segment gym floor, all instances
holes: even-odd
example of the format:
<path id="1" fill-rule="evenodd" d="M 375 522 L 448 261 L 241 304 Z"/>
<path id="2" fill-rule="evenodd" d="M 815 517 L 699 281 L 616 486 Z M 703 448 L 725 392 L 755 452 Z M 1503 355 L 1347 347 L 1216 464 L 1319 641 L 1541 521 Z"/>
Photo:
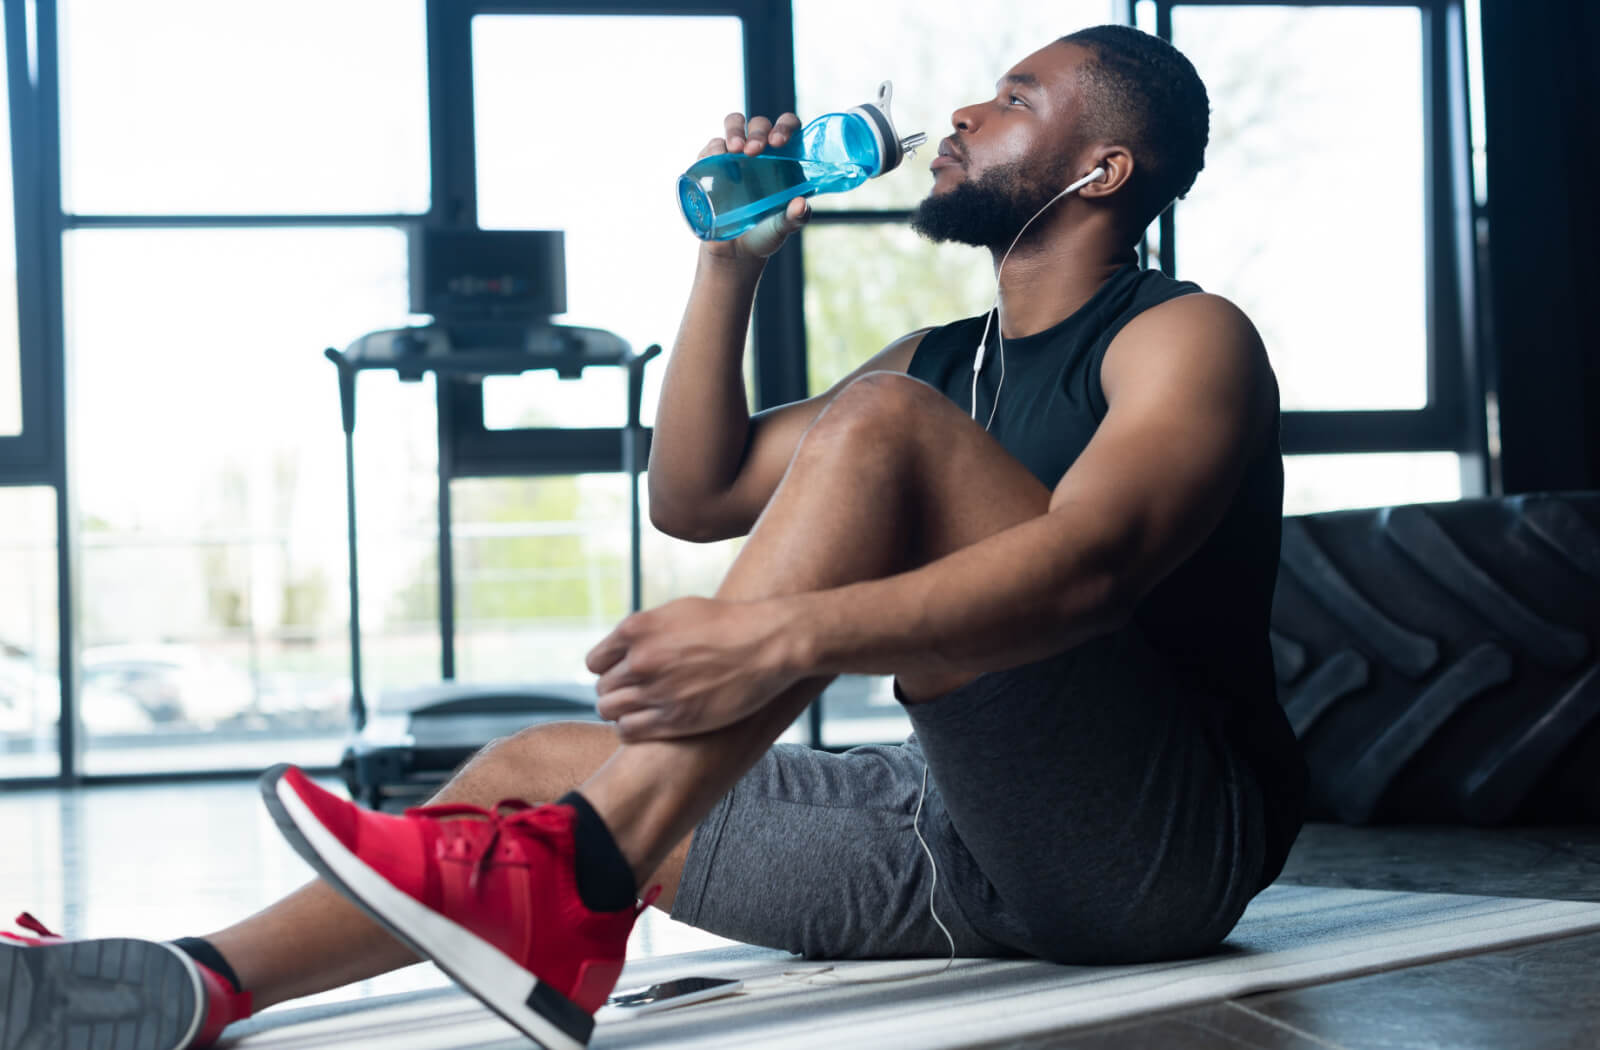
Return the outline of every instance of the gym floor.
<path id="1" fill-rule="evenodd" d="M 202 934 L 262 907 L 306 881 L 310 871 L 277 835 L 251 782 L 0 792 L 0 908 L 31 912 L 47 925 L 73 936 L 140 936 L 164 939 Z M 1135 1050 L 1176 1047 L 1210 1050 L 1328 1048 L 1539 1050 L 1600 1046 L 1600 932 L 1286 992 L 1266 993 L 1115 1026 L 1008 1044 L 1008 1050 Z M 1600 901 L 1600 827 L 1485 830 L 1431 827 L 1357 828 L 1313 824 L 1301 835 L 1282 880 L 1328 886 Z M 651 912 L 635 931 L 629 953 L 636 956 L 690 951 L 727 942 Z M 431 966 L 418 966 L 317 997 L 324 1002 L 436 986 L 445 981 Z"/>

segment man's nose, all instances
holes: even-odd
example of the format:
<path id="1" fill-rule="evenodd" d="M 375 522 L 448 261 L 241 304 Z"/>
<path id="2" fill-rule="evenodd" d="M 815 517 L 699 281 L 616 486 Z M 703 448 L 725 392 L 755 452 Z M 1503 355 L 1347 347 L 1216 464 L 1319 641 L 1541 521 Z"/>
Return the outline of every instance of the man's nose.
<path id="1" fill-rule="evenodd" d="M 970 105 L 957 109 L 952 113 L 951 121 L 955 130 L 961 132 L 968 132 L 976 128 L 976 105 Z"/>

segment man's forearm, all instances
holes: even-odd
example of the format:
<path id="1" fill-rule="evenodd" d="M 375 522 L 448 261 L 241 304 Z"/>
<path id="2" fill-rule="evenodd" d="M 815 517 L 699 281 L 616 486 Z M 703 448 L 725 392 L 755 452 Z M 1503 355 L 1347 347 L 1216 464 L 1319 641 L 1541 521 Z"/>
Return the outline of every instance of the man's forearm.
<path id="1" fill-rule="evenodd" d="M 763 266 L 761 260 L 725 259 L 702 253 L 688 304 L 666 369 L 653 435 L 648 481 L 653 513 L 670 513 L 673 506 L 694 505 L 717 497 L 737 477 L 749 426 L 749 412 L 741 365 L 755 291 Z"/>
<path id="2" fill-rule="evenodd" d="M 1024 523 L 918 569 L 890 577 L 774 600 L 781 615 L 791 620 L 795 649 L 792 658 L 801 673 L 897 674 L 918 671 L 982 672 L 1019 665 L 1060 652 L 1124 624 L 1131 602 L 1119 566 L 1125 561 L 1122 546 L 1113 535 L 1065 528 L 1056 511 Z"/>

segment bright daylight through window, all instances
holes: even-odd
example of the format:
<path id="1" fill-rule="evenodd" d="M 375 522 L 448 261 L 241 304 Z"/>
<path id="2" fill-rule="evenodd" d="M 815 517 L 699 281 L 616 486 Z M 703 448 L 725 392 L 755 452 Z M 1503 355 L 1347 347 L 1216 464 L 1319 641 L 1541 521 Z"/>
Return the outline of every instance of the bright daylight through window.
<path id="1" fill-rule="evenodd" d="M 215 3 L 210 0 L 59 0 L 63 90 L 63 207 L 76 214 L 416 213 L 429 205 L 427 92 L 423 0 L 277 0 L 270 4 Z"/>
<path id="2" fill-rule="evenodd" d="M 0 488 L 0 579 L 6 582 L 0 589 L 0 779 L 57 774 L 60 695 L 57 673 L 58 615 L 56 582 L 55 501 L 51 488 Z M 85 693 L 81 704 L 87 710 L 107 713 L 123 704 L 119 697 Z"/>
<path id="3" fill-rule="evenodd" d="M 286 751 L 282 737 L 306 738 L 301 751 L 328 762 L 332 740 L 343 730 L 349 693 L 343 483 L 336 377 L 319 350 L 406 318 L 405 237 L 394 229 L 78 230 L 67 241 L 68 312 L 72 319 L 82 603 L 79 624 L 83 683 L 136 698 L 144 718 L 108 723 L 85 706 L 87 771 L 261 763 Z M 371 566 L 363 622 L 371 637 L 368 689 L 427 680 L 437 676 L 437 627 L 430 608 L 419 615 L 400 597 L 410 585 L 431 586 L 434 544 L 432 407 L 428 387 L 374 382 L 363 392 L 359 454 L 364 564 Z M 294 309 L 262 312 L 262 303 L 293 303 Z"/>
<path id="4" fill-rule="evenodd" d="M 1177 274 L 1238 302 L 1258 326 L 1273 362 L 1285 410 L 1417 409 L 1427 401 L 1422 45 L 1421 16 L 1415 8 L 1177 7 L 1173 17 L 1173 41 L 1195 64 L 1207 86 L 1213 108 L 1205 169 L 1175 215 Z M 1284 512 L 1292 514 L 1348 507 L 1455 499 L 1461 495 L 1458 456 L 1447 452 L 1288 457 Z"/>
<path id="5" fill-rule="evenodd" d="M 742 109 L 745 90 L 741 23 L 730 17 L 493 15 L 473 19 L 474 96 L 480 226 L 491 229 L 564 229 L 568 310 L 559 322 L 610 329 L 640 351 L 654 342 L 670 348 L 690 286 L 698 247 L 672 195 L 677 178 L 731 110 Z M 617 474 L 475 482 L 457 487 L 456 516 L 458 640 L 464 676 L 475 678 L 582 677 L 582 655 L 627 609 L 627 481 Z M 485 383 L 485 421 L 491 426 L 620 426 L 625 420 L 625 380 L 619 369 L 599 368 L 570 381 L 542 371 Z M 738 544 L 689 545 L 646 529 L 643 561 L 646 604 L 690 593 L 710 594 Z M 585 105 L 542 107 L 536 131 L 529 132 L 527 99 L 563 97 L 581 81 Z M 651 363 L 644 376 L 643 419 L 652 423 L 666 357 Z M 603 51 L 628 77 L 593 78 L 591 56 Z M 636 114 L 620 144 L 615 121 L 594 119 L 596 114 Z M 640 98 L 639 84 L 672 85 L 669 93 Z M 700 59 L 685 65 L 678 56 L 693 53 Z"/>

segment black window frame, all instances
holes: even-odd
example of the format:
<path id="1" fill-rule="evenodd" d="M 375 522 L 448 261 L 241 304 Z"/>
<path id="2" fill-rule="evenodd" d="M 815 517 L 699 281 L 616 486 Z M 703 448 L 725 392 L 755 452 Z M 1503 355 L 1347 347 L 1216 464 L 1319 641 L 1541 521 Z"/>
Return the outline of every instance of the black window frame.
<path id="1" fill-rule="evenodd" d="M 48 291 L 44 280 L 49 271 L 43 250 L 46 234 L 44 212 L 33 203 L 40 200 L 47 154 L 40 136 L 44 65 L 43 51 L 34 45 L 25 0 L 4 0 L 3 12 L 6 61 L 5 99 L 11 131 L 12 206 L 15 236 L 16 303 L 18 340 L 21 425 L 19 434 L 0 436 L 0 485 L 43 485 L 52 483 L 50 440 L 53 404 L 48 333 Z M 38 57 L 30 64 L 30 53 Z"/>

